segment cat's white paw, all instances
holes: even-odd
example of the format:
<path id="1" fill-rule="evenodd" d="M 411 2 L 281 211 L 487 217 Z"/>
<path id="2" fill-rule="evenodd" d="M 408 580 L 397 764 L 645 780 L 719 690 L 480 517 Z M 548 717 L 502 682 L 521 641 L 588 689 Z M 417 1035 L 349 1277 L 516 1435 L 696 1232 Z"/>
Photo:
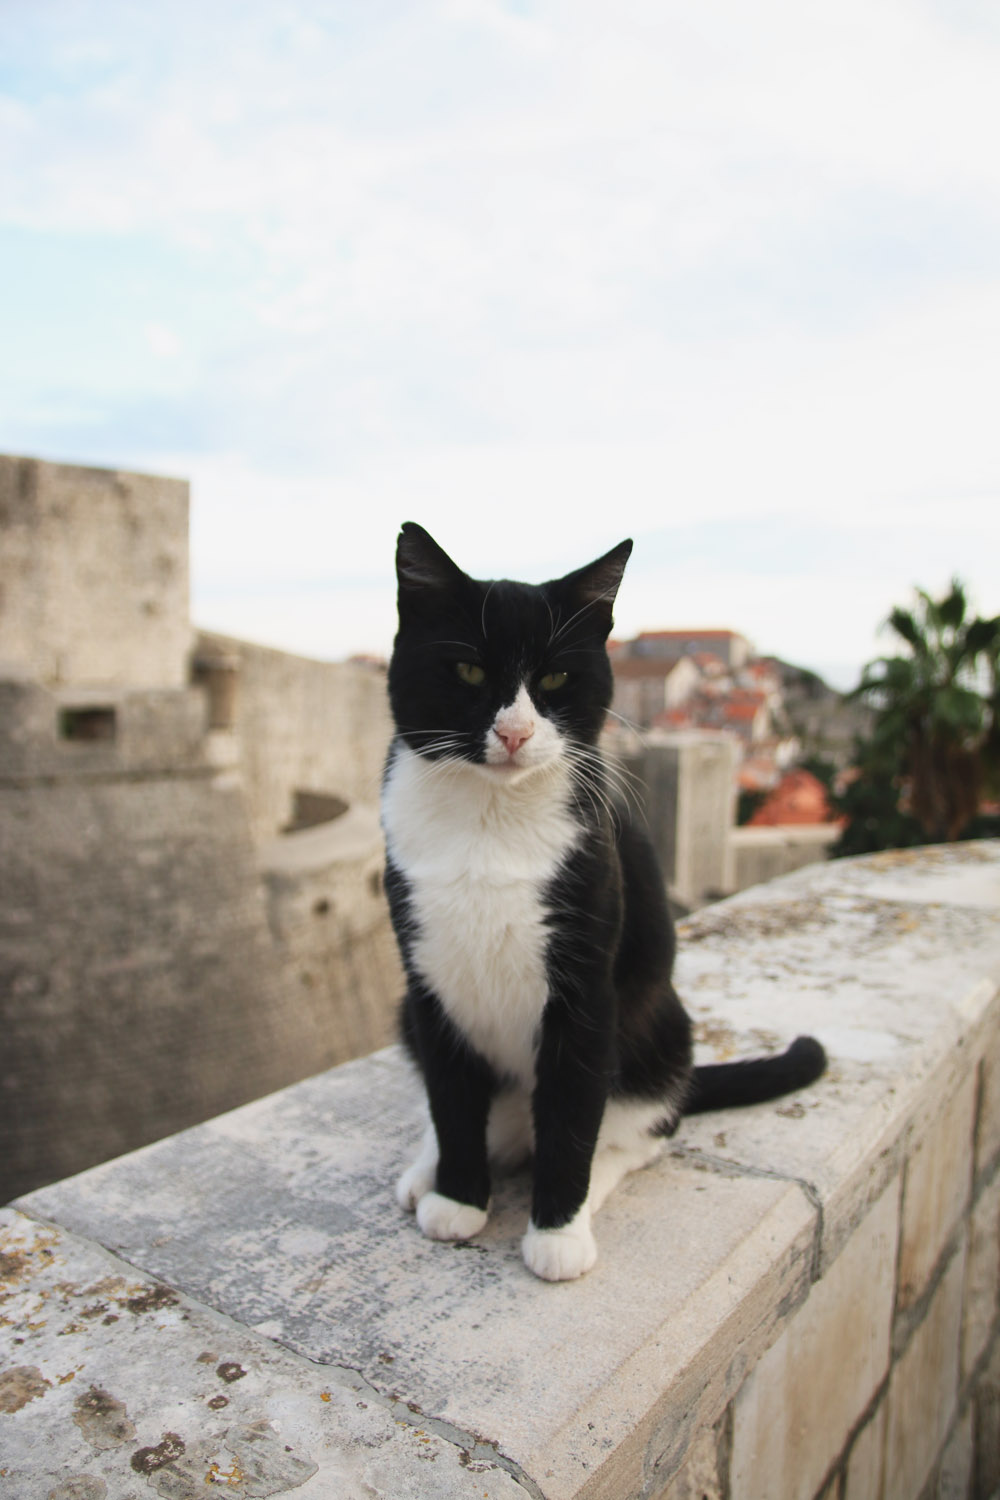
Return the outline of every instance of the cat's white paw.
<path id="1" fill-rule="evenodd" d="M 400 1175 L 395 1188 L 397 1202 L 406 1212 L 414 1212 L 422 1198 L 431 1192 L 434 1186 L 436 1172 L 435 1165 L 428 1165 L 426 1161 L 420 1158 Z"/>
<path id="2" fill-rule="evenodd" d="M 525 1263 L 534 1274 L 549 1281 L 559 1281 L 576 1279 L 591 1269 L 597 1261 L 597 1247 L 589 1224 L 589 1214 L 584 1208 L 570 1224 L 557 1229 L 539 1229 L 531 1224 L 522 1241 L 522 1252 Z"/>
<path id="3" fill-rule="evenodd" d="M 488 1219 L 488 1211 L 458 1202 L 431 1190 L 421 1197 L 416 1210 L 417 1221 L 424 1234 L 433 1239 L 448 1241 L 469 1239 L 481 1231 Z"/>

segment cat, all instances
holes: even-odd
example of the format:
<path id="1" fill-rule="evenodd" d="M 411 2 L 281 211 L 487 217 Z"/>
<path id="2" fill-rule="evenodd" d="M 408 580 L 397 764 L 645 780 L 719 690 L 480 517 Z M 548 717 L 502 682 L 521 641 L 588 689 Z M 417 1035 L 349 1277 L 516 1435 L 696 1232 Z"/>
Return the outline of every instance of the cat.
<path id="1" fill-rule="evenodd" d="M 799 1038 L 779 1057 L 694 1068 L 691 1022 L 671 984 L 676 940 L 653 848 L 597 744 L 613 692 L 607 643 L 615 598 L 633 543 L 625 541 L 592 563 L 546 584 L 475 580 L 460 569 L 421 526 L 407 522 L 396 545 L 399 625 L 387 676 L 395 731 L 383 778 L 382 817 L 387 849 L 386 892 L 407 981 L 401 1020 L 403 1039 L 423 1076 L 432 1120 L 416 1160 L 397 1182 L 397 1199 L 433 1240 L 467 1240 L 488 1221 L 492 1166 L 533 1161 L 532 1208 L 521 1251 L 529 1270 L 550 1281 L 575 1279 L 598 1258 L 591 1217 L 623 1176 L 655 1159 L 683 1114 L 772 1098 L 812 1082 L 825 1068 L 824 1050 L 814 1038 Z"/>

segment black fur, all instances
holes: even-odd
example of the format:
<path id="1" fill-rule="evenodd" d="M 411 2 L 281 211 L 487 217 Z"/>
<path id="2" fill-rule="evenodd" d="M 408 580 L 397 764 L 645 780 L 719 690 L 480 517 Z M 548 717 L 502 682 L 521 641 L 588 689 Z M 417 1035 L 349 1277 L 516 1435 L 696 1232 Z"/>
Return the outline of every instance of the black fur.
<path id="1" fill-rule="evenodd" d="M 390 699 L 400 742 L 428 759 L 457 758 L 482 764 L 486 737 L 498 711 L 526 684 L 537 712 L 553 721 L 576 752 L 571 789 L 574 815 L 587 835 L 562 864 L 542 899 L 548 915 L 548 995 L 537 1039 L 533 1104 L 535 1134 L 533 1221 L 538 1229 L 557 1228 L 571 1221 L 587 1197 L 592 1156 L 608 1098 L 663 1100 L 662 1133 L 671 1133 L 682 1113 L 766 1100 L 811 1083 L 826 1066 L 822 1047 L 810 1038 L 800 1039 L 780 1057 L 695 1069 L 692 1065 L 691 1023 L 671 983 L 675 941 L 661 877 L 647 836 L 618 792 L 596 745 L 613 689 L 606 648 L 613 602 L 632 545 L 627 541 L 590 566 L 540 586 L 474 580 L 460 570 L 420 527 L 407 522 L 398 544 L 399 628 L 389 672 Z M 406 874 L 389 859 L 386 888 L 408 983 L 402 1014 L 403 1038 L 424 1076 L 438 1141 L 437 1191 L 457 1202 L 485 1208 L 491 1191 L 485 1132 L 491 1099 L 510 1083 L 479 1054 L 447 1014 L 414 963 L 415 922 Z M 457 676 L 456 663 L 470 663 L 484 671 L 482 687 L 473 691 Z M 566 684 L 552 693 L 541 688 L 546 674 L 567 673 Z"/>

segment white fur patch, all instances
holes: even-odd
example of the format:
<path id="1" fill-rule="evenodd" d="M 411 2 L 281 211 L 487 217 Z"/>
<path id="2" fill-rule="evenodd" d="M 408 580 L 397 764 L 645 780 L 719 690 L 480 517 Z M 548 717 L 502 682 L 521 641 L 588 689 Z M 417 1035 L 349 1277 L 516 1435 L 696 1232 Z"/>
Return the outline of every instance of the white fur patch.
<path id="1" fill-rule="evenodd" d="M 665 1116 L 664 1104 L 635 1101 L 610 1100 L 606 1107 L 591 1168 L 590 1183 L 587 1201 L 591 1214 L 596 1214 L 608 1196 L 625 1176 L 648 1165 L 662 1154 L 666 1143 L 663 1139 L 650 1133 Z"/>
<path id="2" fill-rule="evenodd" d="M 487 766 L 504 771 L 515 778 L 519 772 L 537 769 L 560 758 L 563 750 L 562 737 L 554 724 L 537 710 L 526 688 L 522 685 L 513 701 L 498 712 L 486 737 L 485 752 Z M 509 747 L 512 736 L 521 742 L 512 755 Z"/>
<path id="3" fill-rule="evenodd" d="M 533 1087 L 537 1033 L 548 992 L 545 958 L 548 936 L 543 892 L 582 833 L 569 811 L 569 775 L 561 754 L 551 754 L 540 766 L 520 765 L 515 770 L 425 759 L 401 744 L 388 775 L 383 795 L 383 821 L 390 858 L 408 880 L 416 932 L 412 952 L 414 965 L 460 1029 L 497 1070 Z M 517 755 L 523 757 L 542 732 L 538 728 Z M 547 720 L 541 720 L 556 738 L 559 734 Z"/>
<path id="4" fill-rule="evenodd" d="M 569 1224 L 557 1229 L 538 1229 L 532 1222 L 522 1241 L 522 1252 L 525 1263 L 534 1274 L 545 1280 L 554 1281 L 572 1280 L 590 1270 L 597 1261 L 597 1249 L 590 1225 L 591 1212 L 586 1202 Z"/>
<path id="5" fill-rule="evenodd" d="M 396 1184 L 396 1196 L 400 1206 L 406 1211 L 414 1212 L 422 1197 L 434 1188 L 439 1153 L 436 1131 L 430 1123 L 426 1129 L 417 1158 L 401 1175 Z"/>
<path id="6" fill-rule="evenodd" d="M 417 1220 L 422 1231 L 429 1238 L 448 1241 L 469 1239 L 482 1230 L 488 1219 L 487 1211 L 465 1204 L 460 1203 L 436 1192 L 428 1192 L 420 1199 L 416 1210 Z"/>

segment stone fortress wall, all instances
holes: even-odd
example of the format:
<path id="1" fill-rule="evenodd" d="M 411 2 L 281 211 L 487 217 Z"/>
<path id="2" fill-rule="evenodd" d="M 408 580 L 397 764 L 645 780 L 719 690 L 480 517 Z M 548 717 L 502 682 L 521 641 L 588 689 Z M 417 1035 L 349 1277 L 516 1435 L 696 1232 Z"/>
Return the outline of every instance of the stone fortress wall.
<path id="1" fill-rule="evenodd" d="M 5 1044 L 0 1080 L 0 1201 L 264 1094 L 389 1040 L 401 981 L 380 886 L 382 855 L 373 794 L 388 733 L 382 678 L 360 666 L 310 662 L 219 638 L 194 636 L 188 603 L 188 486 L 181 481 L 0 456 L 0 1018 Z M 342 817 L 284 835 L 302 791 L 314 809 L 347 808 Z"/>

